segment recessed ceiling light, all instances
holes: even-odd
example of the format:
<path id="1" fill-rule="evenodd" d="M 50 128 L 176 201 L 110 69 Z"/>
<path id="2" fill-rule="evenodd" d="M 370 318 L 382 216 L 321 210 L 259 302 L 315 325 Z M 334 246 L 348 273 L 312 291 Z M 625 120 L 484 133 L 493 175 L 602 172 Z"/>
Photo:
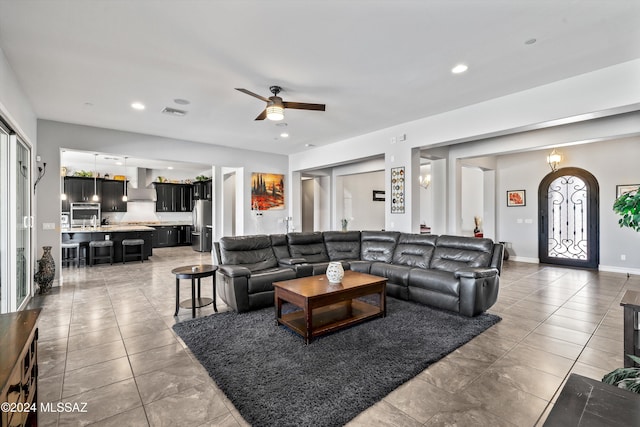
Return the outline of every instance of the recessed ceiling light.
<path id="1" fill-rule="evenodd" d="M 469 67 L 465 64 L 459 64 L 457 65 L 451 69 L 451 72 L 454 74 L 458 74 L 463 73 L 469 69 Z"/>
<path id="2" fill-rule="evenodd" d="M 276 126 L 281 127 L 285 127 L 289 125 L 285 122 L 279 122 L 281 123 L 276 123 Z"/>
<path id="3" fill-rule="evenodd" d="M 135 102 L 131 104 L 131 107 L 137 110 L 143 110 L 145 109 L 145 105 L 139 102 Z"/>
<path id="4" fill-rule="evenodd" d="M 123 163 L 119 161 L 115 163 L 117 164 L 115 165 L 119 165 L 119 166 L 123 165 Z"/>
<path id="5" fill-rule="evenodd" d="M 306 147 L 315 147 L 315 145 L 310 143 L 306 143 L 305 146 Z"/>
<path id="6" fill-rule="evenodd" d="M 288 138 L 289 136 L 289 134 L 285 132 L 281 133 L 280 136 L 284 138 Z"/>
<path id="7" fill-rule="evenodd" d="M 84 105 L 86 107 L 92 107 L 94 104 L 90 102 L 85 102 Z"/>
<path id="8" fill-rule="evenodd" d="M 451 69 L 451 72 L 455 74 L 458 74 L 466 72 L 468 70 L 468 66 L 464 64 L 459 64 L 457 65 Z"/>
<path id="9" fill-rule="evenodd" d="M 533 38 L 526 40 L 525 43 L 527 45 L 531 45 L 535 43 L 536 43 L 537 39 Z"/>
<path id="10" fill-rule="evenodd" d="M 177 98 L 173 100 L 176 104 L 183 105 L 189 105 L 191 101 L 184 99 Z"/>
<path id="11" fill-rule="evenodd" d="M 175 169 L 171 166 L 167 166 L 169 167 L 167 169 L 171 170 Z"/>

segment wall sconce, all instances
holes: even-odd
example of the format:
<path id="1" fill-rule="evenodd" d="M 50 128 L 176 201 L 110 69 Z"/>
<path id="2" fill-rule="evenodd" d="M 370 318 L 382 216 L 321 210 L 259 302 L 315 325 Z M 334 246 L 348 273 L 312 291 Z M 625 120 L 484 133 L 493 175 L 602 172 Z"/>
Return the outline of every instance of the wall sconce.
<path id="1" fill-rule="evenodd" d="M 552 172 L 556 172 L 560 163 L 562 159 L 562 158 L 561 154 L 557 152 L 555 148 L 554 148 L 551 153 L 547 156 L 547 162 L 551 168 Z"/>
<path id="2" fill-rule="evenodd" d="M 44 176 L 46 172 L 46 161 L 45 163 L 44 161 L 43 166 L 38 166 L 37 170 L 38 170 L 37 176 L 34 185 L 34 193 L 35 195 L 36 187 L 37 185 Z"/>
<path id="3" fill-rule="evenodd" d="M 419 184 L 422 188 L 427 189 L 429 186 L 431 182 L 431 175 L 429 174 L 424 177 L 420 176 L 419 179 Z"/>

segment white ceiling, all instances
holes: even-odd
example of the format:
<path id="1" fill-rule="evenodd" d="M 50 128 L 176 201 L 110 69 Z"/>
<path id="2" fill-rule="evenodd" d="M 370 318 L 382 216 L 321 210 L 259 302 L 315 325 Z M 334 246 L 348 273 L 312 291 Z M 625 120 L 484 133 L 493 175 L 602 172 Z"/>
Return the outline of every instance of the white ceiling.
<path id="1" fill-rule="evenodd" d="M 573 76 L 640 57 L 640 0 L 531 0 L 303 1 L 261 0 L 239 1 L 152 0 L 120 1 L 52 0 L 0 0 L 0 45 L 39 118 L 285 154 L 307 149 L 304 144 L 322 145 Z M 283 100 L 327 104 L 327 112 L 285 110 L 289 139 L 280 138 L 275 122 L 252 120 L 264 109 L 264 102 L 234 90 L 238 86 L 268 97 L 270 84 L 283 86 Z M 186 117 L 173 117 L 159 113 L 166 106 L 189 110 Z M 469 65 L 468 73 L 454 76 L 449 70 L 460 61 Z M 129 107 L 134 100 L 147 104 L 145 111 L 135 111 Z M 173 103 L 176 98 L 188 99 L 191 103 L 185 107 Z M 537 43 L 524 44 L 534 37 Z"/>

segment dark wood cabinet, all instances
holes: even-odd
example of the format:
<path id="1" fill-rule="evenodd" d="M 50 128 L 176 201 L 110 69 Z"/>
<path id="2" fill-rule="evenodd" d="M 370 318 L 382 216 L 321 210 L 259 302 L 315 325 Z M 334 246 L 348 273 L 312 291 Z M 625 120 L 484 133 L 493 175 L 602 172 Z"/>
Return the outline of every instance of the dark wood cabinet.
<path id="1" fill-rule="evenodd" d="M 176 186 L 175 190 L 176 194 L 176 212 L 191 212 L 193 209 L 193 185 L 189 184 L 180 184 Z"/>
<path id="2" fill-rule="evenodd" d="M 156 212 L 191 212 L 193 208 L 193 186 L 189 184 L 158 183 L 154 183 L 156 190 L 157 199 L 156 204 Z"/>
<path id="3" fill-rule="evenodd" d="M 104 180 L 102 183 L 102 192 L 100 201 L 101 203 L 101 212 L 127 212 L 127 202 L 123 201 L 122 198 L 124 194 L 124 188 L 125 184 L 124 181 Z"/>
<path id="4" fill-rule="evenodd" d="M 209 181 L 205 181 L 205 189 L 204 196 L 203 198 L 207 200 L 212 200 L 212 180 L 207 180 Z"/>
<path id="5" fill-rule="evenodd" d="M 187 225 L 177 225 L 173 226 L 154 226 L 155 231 L 153 234 L 153 247 L 157 248 L 164 247 L 170 247 L 182 245 L 187 245 L 191 244 L 191 226 Z"/>
<path id="6" fill-rule="evenodd" d="M 62 207 L 65 212 L 69 211 L 70 203 L 85 202 L 92 202 L 93 195 L 96 194 L 100 197 L 102 189 L 103 179 L 96 179 L 94 183 L 94 178 L 76 177 L 64 177 L 64 190 L 68 200 L 63 201 Z"/>
<path id="7" fill-rule="evenodd" d="M 38 408 L 37 389 L 38 370 L 37 361 L 38 348 L 37 344 L 38 336 L 37 321 L 41 308 L 0 315 L 0 403 L 12 405 L 23 411 L 0 410 L 0 426 L 37 426 L 37 412 Z M 23 410 L 26 406 L 29 410 Z"/>
<path id="8" fill-rule="evenodd" d="M 193 184 L 193 200 L 199 200 L 203 199 L 208 200 L 212 200 L 212 180 L 207 180 L 205 181 L 198 181 Z"/>

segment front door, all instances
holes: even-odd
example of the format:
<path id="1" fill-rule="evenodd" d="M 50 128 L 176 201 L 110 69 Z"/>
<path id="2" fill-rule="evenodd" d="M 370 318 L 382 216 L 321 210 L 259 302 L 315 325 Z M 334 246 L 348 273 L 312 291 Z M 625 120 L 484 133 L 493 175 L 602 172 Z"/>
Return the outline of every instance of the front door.
<path id="1" fill-rule="evenodd" d="M 589 268 L 598 268 L 599 260 L 599 220 L 598 207 L 599 184 L 593 175 L 587 171 L 579 168 L 563 168 L 547 175 L 541 182 L 538 195 L 540 212 L 539 217 L 539 259 L 541 263 L 555 264 L 566 266 Z"/>

